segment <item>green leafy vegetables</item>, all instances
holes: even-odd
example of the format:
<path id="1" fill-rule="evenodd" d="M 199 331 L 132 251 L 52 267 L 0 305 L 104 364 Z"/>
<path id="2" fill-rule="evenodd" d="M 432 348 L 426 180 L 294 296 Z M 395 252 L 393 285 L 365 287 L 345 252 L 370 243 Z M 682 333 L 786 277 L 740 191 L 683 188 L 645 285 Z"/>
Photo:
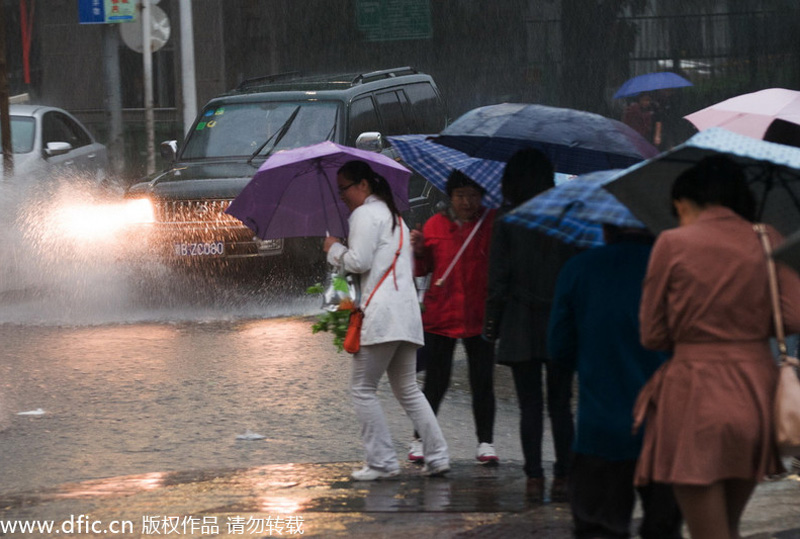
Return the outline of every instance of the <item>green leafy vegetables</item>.
<path id="1" fill-rule="evenodd" d="M 333 335 L 333 343 L 337 348 L 338 353 L 343 351 L 343 345 L 349 322 L 350 313 L 354 306 L 352 299 L 346 298 L 340 304 L 338 310 L 332 311 L 327 311 L 316 317 L 316 321 L 312 326 L 312 333 L 316 334 L 321 331 L 331 332 Z M 348 293 L 349 289 L 348 284 L 344 277 L 336 275 L 333 279 L 333 289 L 338 292 Z M 321 282 L 307 288 L 307 293 L 312 295 L 317 294 L 324 295 L 325 289 Z"/>

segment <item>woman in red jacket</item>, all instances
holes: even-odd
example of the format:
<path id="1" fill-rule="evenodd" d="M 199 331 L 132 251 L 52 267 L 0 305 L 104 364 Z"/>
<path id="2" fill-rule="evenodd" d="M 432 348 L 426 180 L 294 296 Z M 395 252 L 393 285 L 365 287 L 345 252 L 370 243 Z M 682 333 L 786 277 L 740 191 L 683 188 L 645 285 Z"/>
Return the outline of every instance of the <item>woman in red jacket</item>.
<path id="1" fill-rule="evenodd" d="M 423 391 L 435 414 L 449 386 L 455 345 L 460 338 L 467 352 L 473 413 L 478 441 L 476 457 L 480 463 L 495 464 L 498 460 L 493 444 L 493 431 L 495 411 L 495 399 L 493 387 L 494 345 L 481 337 L 487 288 L 489 244 L 495 211 L 484 208 L 481 203 L 485 190 L 461 172 L 454 171 L 448 179 L 446 190 L 451 202 L 449 210 L 433 216 L 425 224 L 422 231 L 412 231 L 411 239 L 416 261 L 415 270 L 417 277 L 432 273 L 431 284 L 424 297 L 423 320 L 425 345 L 422 351 L 426 372 Z M 409 461 L 423 461 L 421 443 L 416 434 L 409 453 Z"/>

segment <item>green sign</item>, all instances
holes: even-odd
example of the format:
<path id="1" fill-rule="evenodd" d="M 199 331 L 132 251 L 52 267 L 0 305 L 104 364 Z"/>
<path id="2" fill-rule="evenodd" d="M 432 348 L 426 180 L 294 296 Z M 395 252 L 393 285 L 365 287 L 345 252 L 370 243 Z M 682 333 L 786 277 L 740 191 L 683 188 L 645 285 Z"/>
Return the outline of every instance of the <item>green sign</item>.
<path id="1" fill-rule="evenodd" d="M 429 39 L 432 37 L 432 31 L 430 7 L 430 0 L 357 0 L 357 23 L 359 30 L 363 32 L 366 41 L 387 41 Z"/>

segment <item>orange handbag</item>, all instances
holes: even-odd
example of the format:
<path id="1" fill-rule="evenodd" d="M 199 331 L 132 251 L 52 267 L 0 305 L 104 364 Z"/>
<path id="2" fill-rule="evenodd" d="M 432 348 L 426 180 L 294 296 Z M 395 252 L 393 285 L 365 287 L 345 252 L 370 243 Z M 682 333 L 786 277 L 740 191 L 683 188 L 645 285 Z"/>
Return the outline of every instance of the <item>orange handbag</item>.
<path id="1" fill-rule="evenodd" d="M 343 345 L 344 350 L 349 353 L 354 354 L 360 350 L 360 337 L 364 313 L 359 307 L 351 311 L 347 330 Z"/>
<path id="2" fill-rule="evenodd" d="M 354 354 L 360 350 L 360 340 L 361 330 L 365 311 L 360 308 L 356 308 L 351 311 L 347 330 L 343 345 L 344 350 L 349 353 Z M 402 218 L 399 219 L 400 229 L 400 242 L 392 263 L 373 290 L 364 305 L 362 309 L 366 309 L 374 294 L 389 274 L 394 269 L 402 248 L 403 240 L 403 235 Z"/>

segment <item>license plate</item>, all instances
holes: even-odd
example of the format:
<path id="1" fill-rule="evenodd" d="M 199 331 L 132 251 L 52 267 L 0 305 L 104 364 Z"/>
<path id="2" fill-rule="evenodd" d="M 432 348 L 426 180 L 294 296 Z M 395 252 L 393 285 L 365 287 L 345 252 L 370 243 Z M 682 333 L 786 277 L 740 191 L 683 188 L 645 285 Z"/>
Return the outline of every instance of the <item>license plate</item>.
<path id="1" fill-rule="evenodd" d="M 195 256 L 211 257 L 216 256 L 224 256 L 225 252 L 224 242 L 201 242 L 195 243 L 188 242 L 184 243 L 173 243 L 174 253 L 177 256 L 186 256 L 190 257 Z"/>

